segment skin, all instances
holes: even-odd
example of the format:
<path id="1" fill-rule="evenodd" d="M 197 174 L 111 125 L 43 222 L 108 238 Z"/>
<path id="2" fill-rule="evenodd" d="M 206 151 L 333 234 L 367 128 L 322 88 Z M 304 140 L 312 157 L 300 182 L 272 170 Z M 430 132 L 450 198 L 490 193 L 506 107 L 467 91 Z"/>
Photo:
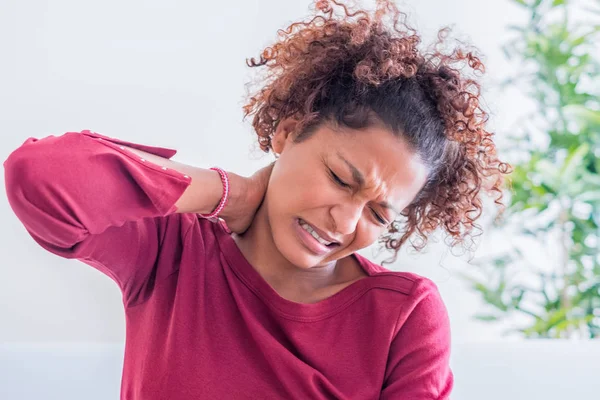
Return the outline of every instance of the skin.
<path id="1" fill-rule="evenodd" d="M 348 128 L 335 128 L 329 124 L 322 125 L 309 139 L 297 144 L 293 142 L 296 120 L 287 119 L 280 122 L 272 139 L 273 150 L 280 155 L 272 170 L 265 196 L 248 230 L 241 234 L 231 234 L 243 254 L 265 280 L 284 298 L 303 303 L 315 302 L 330 296 L 353 282 L 366 276 L 351 254 L 374 243 L 403 208 L 408 206 L 426 182 L 427 168 L 404 140 L 395 136 L 383 126 L 373 126 L 357 132 Z M 323 231 L 341 243 L 322 256 L 315 254 L 305 247 L 296 234 L 295 225 L 298 217 Z M 364 187 L 360 188 L 353 179 L 352 170 L 339 155 L 352 164 L 365 176 Z M 342 187 L 330 173 L 330 168 L 341 181 L 351 186 Z M 396 211 L 378 205 L 382 201 L 388 202 Z M 373 213 L 384 219 L 383 224 Z"/>

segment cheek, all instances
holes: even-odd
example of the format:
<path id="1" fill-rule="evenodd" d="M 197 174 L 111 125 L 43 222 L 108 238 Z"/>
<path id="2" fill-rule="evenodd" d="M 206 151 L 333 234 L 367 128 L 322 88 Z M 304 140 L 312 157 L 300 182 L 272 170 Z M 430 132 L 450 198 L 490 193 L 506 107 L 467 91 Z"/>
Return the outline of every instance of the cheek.
<path id="1" fill-rule="evenodd" d="M 357 227 L 356 235 L 351 246 L 357 249 L 361 249 L 367 247 L 371 245 L 377 241 L 380 235 L 384 234 L 384 231 L 375 227 L 367 221 L 361 221 Z"/>
<path id="2" fill-rule="evenodd" d="M 337 201 L 341 201 L 341 198 L 336 198 L 339 194 L 323 173 L 319 174 L 315 173 L 310 174 L 302 170 L 282 170 L 277 175 L 273 176 L 268 188 L 270 201 L 278 204 L 276 208 L 282 211 L 287 210 L 291 212 L 320 207 L 329 204 L 333 204 Z"/>

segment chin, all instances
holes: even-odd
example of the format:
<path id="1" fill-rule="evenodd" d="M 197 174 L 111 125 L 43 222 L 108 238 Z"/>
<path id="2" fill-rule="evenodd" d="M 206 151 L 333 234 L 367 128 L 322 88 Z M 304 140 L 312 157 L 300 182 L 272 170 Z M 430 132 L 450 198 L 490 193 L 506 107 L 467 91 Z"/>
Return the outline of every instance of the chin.
<path id="1" fill-rule="evenodd" d="M 274 242 L 280 254 L 293 265 L 299 268 L 305 268 L 307 269 L 316 266 L 323 259 L 315 255 L 313 255 L 299 242 L 291 235 L 284 240 L 278 240 L 274 239 Z"/>
<path id="2" fill-rule="evenodd" d="M 306 247 L 298 237 L 293 224 L 297 223 L 295 218 L 291 227 L 291 228 L 283 234 L 274 234 L 273 240 L 276 247 L 281 255 L 292 264 L 299 268 L 304 268 L 306 269 L 314 267 L 323 266 L 334 260 L 337 249 L 322 255 L 314 253 Z"/>

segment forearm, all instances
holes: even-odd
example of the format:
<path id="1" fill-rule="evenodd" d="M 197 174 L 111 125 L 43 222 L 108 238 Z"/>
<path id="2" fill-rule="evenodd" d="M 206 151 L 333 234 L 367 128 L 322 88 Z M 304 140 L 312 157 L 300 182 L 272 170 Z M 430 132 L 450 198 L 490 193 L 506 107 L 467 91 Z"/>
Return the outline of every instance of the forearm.
<path id="1" fill-rule="evenodd" d="M 191 184 L 185 191 L 176 203 L 178 213 L 196 213 L 207 214 L 213 211 L 218 204 L 223 194 L 223 186 L 218 172 L 213 170 L 196 167 L 174 161 L 130 147 L 123 146 L 128 150 L 138 155 L 148 161 L 161 166 L 174 170 L 191 177 Z M 228 204 L 241 196 L 244 178 L 236 174 L 228 172 L 230 183 L 230 196 Z"/>

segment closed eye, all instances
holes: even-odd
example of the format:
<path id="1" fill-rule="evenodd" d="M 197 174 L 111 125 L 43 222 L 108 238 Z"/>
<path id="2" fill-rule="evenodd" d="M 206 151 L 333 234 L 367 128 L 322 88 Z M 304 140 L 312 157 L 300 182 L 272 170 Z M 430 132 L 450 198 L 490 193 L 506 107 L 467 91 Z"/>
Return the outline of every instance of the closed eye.
<path id="1" fill-rule="evenodd" d="M 373 214 L 379 222 L 383 225 L 385 225 L 387 224 L 386 220 L 385 220 L 381 217 L 373 210 L 372 211 Z"/>
<path id="2" fill-rule="evenodd" d="M 330 174 L 332 178 L 336 183 L 342 187 L 346 188 L 350 188 L 352 187 L 343 181 L 330 169 Z M 372 209 L 371 210 L 372 213 L 380 224 L 385 225 L 387 224 L 387 221 L 384 219 L 377 213 Z"/>
<path id="3" fill-rule="evenodd" d="M 334 181 L 343 187 L 350 188 L 351 186 L 346 183 L 339 178 L 331 169 L 330 172 L 330 173 Z"/>

